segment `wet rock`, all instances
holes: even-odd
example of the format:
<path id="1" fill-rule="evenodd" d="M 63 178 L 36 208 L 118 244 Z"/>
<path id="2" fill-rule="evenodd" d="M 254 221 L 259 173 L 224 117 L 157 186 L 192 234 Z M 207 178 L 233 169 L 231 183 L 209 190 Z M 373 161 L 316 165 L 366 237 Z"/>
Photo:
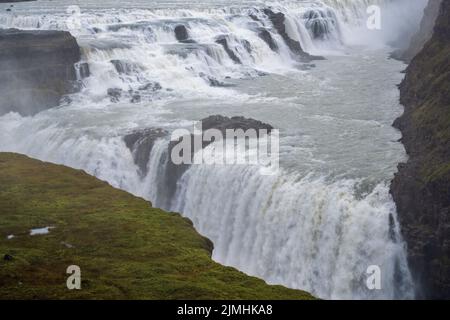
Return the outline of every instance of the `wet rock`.
<path id="1" fill-rule="evenodd" d="M 97 38 L 93 39 L 88 39 L 84 42 L 84 46 L 88 49 L 95 50 L 102 50 L 125 49 L 130 49 L 131 45 L 117 39 L 102 39 Z"/>
<path id="2" fill-rule="evenodd" d="M 122 95 L 123 91 L 122 89 L 118 88 L 110 88 L 107 90 L 107 94 L 110 98 L 112 100 L 110 101 L 115 103 L 119 101 Z"/>
<path id="3" fill-rule="evenodd" d="M 174 30 L 176 38 L 179 41 L 184 41 L 188 39 L 189 37 L 188 32 L 185 26 L 183 25 L 177 25 Z"/>
<path id="4" fill-rule="evenodd" d="M 241 129 L 245 131 L 252 129 L 256 130 L 258 137 L 259 135 L 259 130 L 267 130 L 267 134 L 274 128 L 270 125 L 254 119 L 237 116 L 235 117 L 227 117 L 219 115 L 213 115 L 201 120 L 203 132 L 210 129 L 218 129 L 225 137 L 227 129 Z M 178 140 L 170 141 L 168 151 L 169 159 L 167 163 L 165 177 L 166 175 L 166 183 L 169 200 L 172 197 L 176 189 L 176 185 L 179 179 L 190 166 L 189 164 L 174 164 L 171 160 L 170 156 L 174 147 L 181 141 L 182 137 Z M 192 152 L 190 156 L 192 160 L 194 155 L 197 151 L 193 143 L 194 137 L 191 133 L 190 139 L 192 143 L 191 150 Z M 210 141 L 202 141 L 201 148 L 204 148 L 213 142 Z"/>
<path id="5" fill-rule="evenodd" d="M 176 39 L 180 42 L 185 43 L 195 43 L 195 41 L 191 39 L 190 40 L 189 34 L 187 28 L 183 25 L 177 25 L 174 30 Z"/>
<path id="6" fill-rule="evenodd" d="M 235 85 L 227 83 L 226 83 L 219 80 L 211 76 L 209 76 L 203 73 L 200 73 L 199 76 L 201 77 L 211 85 L 209 86 L 216 87 L 232 87 Z"/>
<path id="7" fill-rule="evenodd" d="M 249 16 L 253 21 L 259 22 L 260 21 L 258 17 L 254 14 L 250 13 Z"/>
<path id="8" fill-rule="evenodd" d="M 154 91 L 152 92 L 158 91 L 162 89 L 162 86 L 157 82 L 150 82 L 148 83 L 143 85 L 138 88 L 138 90 L 143 91 Z"/>
<path id="9" fill-rule="evenodd" d="M 130 102 L 133 103 L 137 103 L 141 102 L 141 97 L 138 93 L 134 93 L 131 95 L 131 99 Z"/>
<path id="10" fill-rule="evenodd" d="M 126 73 L 125 68 L 122 62 L 123 61 L 118 60 L 111 60 L 110 62 L 112 63 L 115 68 L 118 73 L 121 74 L 125 73 L 125 71 Z"/>
<path id="11" fill-rule="evenodd" d="M 149 26 L 149 22 L 143 21 L 138 21 L 140 22 L 130 23 L 122 23 L 110 25 L 106 28 L 110 31 L 116 32 L 122 29 L 128 29 L 134 31 L 151 31 L 151 27 Z"/>
<path id="12" fill-rule="evenodd" d="M 215 115 L 207 117 L 201 120 L 202 126 L 203 131 L 210 129 L 216 129 L 222 132 L 224 136 L 227 129 L 234 129 L 232 130 L 240 129 L 245 130 L 253 129 L 257 131 L 262 130 L 267 130 L 267 133 L 270 133 L 273 128 L 271 125 L 251 118 L 247 118 L 240 116 L 230 117 L 232 118 L 219 115 Z"/>
<path id="13" fill-rule="evenodd" d="M 150 129 L 139 130 L 131 133 L 124 137 L 125 144 L 132 152 L 135 163 L 138 165 L 141 176 L 144 177 L 148 171 L 147 167 L 155 141 L 168 135 L 166 131 L 162 129 L 148 128 Z M 180 139 L 170 141 L 165 154 L 162 158 L 165 169 L 158 174 L 162 174 L 160 178 L 161 183 L 158 187 L 158 193 L 159 205 L 163 207 L 168 207 L 172 198 L 176 191 L 177 182 L 190 166 L 190 164 L 176 164 L 172 161 L 171 156 L 173 148 L 184 138 L 180 136 Z M 273 128 L 271 125 L 250 118 L 238 117 L 227 117 L 216 115 L 201 120 L 203 132 L 209 129 L 218 129 L 224 136 L 227 129 L 242 129 L 245 131 L 249 129 L 254 129 L 256 130 L 265 129 L 269 134 Z M 192 158 L 196 151 L 192 143 L 191 149 L 192 153 L 188 156 Z M 211 142 L 206 141 L 202 143 L 201 148 L 208 146 Z M 193 144 L 193 134 L 188 137 Z"/>
<path id="14" fill-rule="evenodd" d="M 252 53 L 252 48 L 251 43 L 247 40 L 243 39 L 245 40 L 241 40 L 241 42 L 246 51 L 250 54 Z"/>
<path id="15" fill-rule="evenodd" d="M 312 69 L 316 67 L 316 65 L 311 63 L 305 63 L 300 65 L 296 68 L 303 71 L 307 71 Z"/>
<path id="16" fill-rule="evenodd" d="M 240 116 L 229 117 L 218 115 L 214 115 L 208 117 L 201 120 L 202 128 L 202 133 L 210 129 L 214 129 L 218 130 L 222 133 L 222 137 L 226 135 L 226 130 L 230 129 L 233 130 L 241 129 L 245 131 L 252 129 L 256 130 L 258 138 L 261 130 L 261 133 L 264 129 L 268 135 L 273 129 L 271 125 L 251 118 L 247 118 Z M 204 141 L 201 147 L 204 148 L 210 144 L 210 141 Z M 193 154 L 197 151 L 192 148 Z"/>
<path id="17" fill-rule="evenodd" d="M 307 53 L 302 49 L 301 44 L 297 41 L 290 38 L 286 30 L 285 21 L 285 16 L 283 13 L 279 12 L 276 13 L 270 9 L 267 8 L 263 10 L 264 13 L 269 19 L 272 23 L 274 27 L 282 38 L 291 51 L 303 61 L 306 62 L 313 60 L 324 59 L 323 57 L 316 56 L 312 56 Z"/>
<path id="18" fill-rule="evenodd" d="M 303 19 L 305 20 L 305 25 L 314 39 L 318 39 L 323 40 L 327 38 L 331 33 L 331 28 L 337 27 L 337 22 L 333 16 L 330 12 L 323 11 L 323 9 L 311 9 L 304 13 Z"/>
<path id="19" fill-rule="evenodd" d="M 139 65 L 139 64 L 124 60 L 111 60 L 110 62 L 113 64 L 117 72 L 122 75 L 122 74 L 131 75 L 143 69 L 143 67 Z"/>
<path id="20" fill-rule="evenodd" d="M 211 77 L 208 77 L 208 80 L 211 86 L 214 87 L 222 87 L 226 88 L 233 87 L 236 85 L 232 84 L 223 82 Z"/>
<path id="21" fill-rule="evenodd" d="M 88 77 L 90 76 L 90 72 L 89 65 L 88 63 L 81 63 L 79 66 L 80 77 L 83 79 Z"/>
<path id="22" fill-rule="evenodd" d="M 56 31 L 1 29 L 0 36 L 0 116 L 11 111 L 17 112 L 24 116 L 32 115 L 44 110 L 58 105 L 63 95 L 77 91 L 76 83 L 77 77 L 74 65 L 81 59 L 80 49 L 75 39 L 68 32 Z"/>
<path id="23" fill-rule="evenodd" d="M 263 28 L 258 32 L 258 36 L 264 41 L 265 41 L 272 51 L 278 51 L 278 47 L 273 38 L 271 34 L 267 29 Z"/>
<path id="24" fill-rule="evenodd" d="M 148 171 L 147 167 L 151 152 L 154 144 L 157 139 L 165 137 L 168 133 L 165 130 L 157 128 L 151 128 L 135 131 L 127 135 L 123 138 L 125 143 L 128 148 L 132 152 L 135 164 L 139 167 L 140 173 L 142 177 L 146 175 Z"/>
<path id="25" fill-rule="evenodd" d="M 238 64 L 242 64 L 241 60 L 239 58 L 229 46 L 227 38 L 225 35 L 221 35 L 216 38 L 215 42 L 221 45 L 223 45 L 222 46 L 227 54 L 234 62 Z"/>

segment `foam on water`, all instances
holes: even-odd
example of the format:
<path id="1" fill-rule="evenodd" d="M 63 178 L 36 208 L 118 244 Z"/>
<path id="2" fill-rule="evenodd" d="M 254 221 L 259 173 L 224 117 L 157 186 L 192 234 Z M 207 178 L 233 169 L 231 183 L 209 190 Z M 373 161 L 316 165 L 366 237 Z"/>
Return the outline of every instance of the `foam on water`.
<path id="1" fill-rule="evenodd" d="M 286 33 L 309 54 L 331 56 L 352 56 L 351 45 L 365 46 L 357 58 L 369 65 L 368 70 L 375 70 L 386 60 L 374 59 L 368 47 L 384 47 L 401 34 L 407 25 L 412 30 L 425 1 L 341 0 L 226 3 L 220 1 L 195 4 L 180 9 L 161 1 L 150 7 L 146 1 L 125 2 L 119 7 L 87 0 L 82 3 L 81 28 L 71 29 L 82 49 L 83 63 L 89 63 L 90 77 L 79 77 L 80 92 L 65 98 L 60 107 L 45 111 L 33 117 L 24 117 L 11 113 L 0 117 L 0 150 L 24 153 L 33 157 L 82 169 L 111 184 L 152 201 L 155 206 L 180 212 L 193 220 L 196 228 L 215 243 L 214 259 L 272 283 L 307 290 L 322 298 L 413 298 L 413 287 L 397 222 L 395 206 L 389 194 L 388 181 L 394 171 L 391 159 L 401 159 L 404 153 L 388 139 L 396 140 L 395 133 L 383 135 L 394 118 L 395 112 L 389 112 L 389 119 L 378 119 L 372 113 L 360 115 L 356 103 L 352 110 L 353 118 L 340 117 L 316 106 L 319 114 L 307 114 L 324 90 L 335 99 L 343 99 L 349 92 L 340 92 L 338 84 L 331 82 L 333 70 L 312 75 L 307 65 L 292 53 L 263 11 L 267 7 L 286 16 Z M 301 114 L 303 123 L 317 123 L 324 127 L 347 126 L 353 129 L 368 128 L 371 141 L 385 156 L 387 172 L 351 177 L 340 172 L 345 169 L 338 166 L 325 172 L 324 167 L 341 154 L 331 146 L 327 152 L 317 153 L 320 132 L 298 128 L 282 131 L 280 155 L 299 165 L 283 167 L 276 175 L 262 175 L 260 168 L 253 166 L 191 166 L 172 190 L 168 190 L 166 173 L 168 140 L 160 139 L 154 145 L 147 165 L 148 173 L 143 177 L 122 137 L 126 134 L 140 128 L 161 128 L 168 131 L 187 126 L 203 112 L 211 113 L 210 105 L 219 105 L 218 113 L 249 107 L 249 114 L 269 114 L 269 118 L 295 122 L 292 113 L 283 113 L 287 107 Z M 68 16 L 64 5 L 43 1 L 32 5 L 34 10 L 24 10 L 20 4 L 13 14 L 0 13 L 0 27 L 68 30 Z M 367 6 L 375 3 L 390 11 L 384 20 L 388 29 L 370 33 L 364 30 Z M 369 291 L 365 285 L 366 270 L 369 265 L 379 265 L 382 271 L 382 290 Z M 178 43 L 173 28 L 181 24 L 186 27 L 194 43 Z M 269 32 L 278 49 L 274 51 L 257 33 L 262 27 Z M 230 49 L 241 63 L 236 63 L 223 46 L 215 41 L 224 36 Z M 362 75 L 358 65 L 347 68 L 349 77 Z M 107 89 L 120 89 L 120 95 L 114 103 Z M 344 131 L 343 135 L 358 145 L 358 135 Z M 258 91 L 267 86 L 280 90 L 269 90 L 270 94 Z M 269 103 L 280 110 L 266 111 Z M 251 78 L 256 88 L 243 83 Z M 395 82 L 395 70 L 387 81 Z M 351 149 L 356 159 L 361 150 Z M 302 89 L 310 95 L 303 97 Z M 140 101 L 132 101 L 137 94 Z"/>

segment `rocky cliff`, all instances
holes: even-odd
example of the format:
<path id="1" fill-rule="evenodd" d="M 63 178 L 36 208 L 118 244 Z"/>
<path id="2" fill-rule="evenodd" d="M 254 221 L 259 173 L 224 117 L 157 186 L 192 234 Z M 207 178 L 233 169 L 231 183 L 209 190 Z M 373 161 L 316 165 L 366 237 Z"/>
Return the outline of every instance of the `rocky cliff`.
<path id="1" fill-rule="evenodd" d="M 0 116 L 11 111 L 15 111 L 25 116 L 30 115 L 57 105 L 63 95 L 73 91 L 76 74 L 74 64 L 80 60 L 80 50 L 75 39 L 68 32 L 54 31 L 25 31 L 13 29 L 0 30 L 0 97 Z"/>
<path id="2" fill-rule="evenodd" d="M 419 30 L 412 38 L 410 42 L 409 47 L 403 50 L 399 50 L 393 54 L 393 57 L 404 61 L 408 63 L 421 51 L 428 40 L 432 37 L 434 25 L 439 12 L 440 5 L 443 0 L 429 0 L 428 4 L 425 9 L 423 18 L 421 22 Z"/>
<path id="3" fill-rule="evenodd" d="M 418 298 L 450 298 L 450 218 L 449 214 L 450 200 L 450 1 L 444 0 L 441 4 L 432 37 L 410 63 L 406 71 L 405 80 L 400 84 L 401 100 L 406 112 L 393 124 L 403 133 L 403 143 L 409 156 L 408 163 L 399 165 L 399 171 L 391 184 L 391 192 L 396 203 L 403 234 L 408 246 L 408 256 L 413 275 L 416 281 Z"/>

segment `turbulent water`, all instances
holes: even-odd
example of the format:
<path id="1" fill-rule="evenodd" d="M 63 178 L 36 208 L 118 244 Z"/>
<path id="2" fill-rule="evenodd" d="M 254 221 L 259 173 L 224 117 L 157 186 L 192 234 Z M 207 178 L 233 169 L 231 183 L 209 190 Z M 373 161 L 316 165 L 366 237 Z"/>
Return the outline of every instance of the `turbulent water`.
<path id="1" fill-rule="evenodd" d="M 425 1 L 381 0 L 328 0 L 263 2 L 249 1 L 200 1 L 188 5 L 182 1 L 102 1 L 45 1 L 17 4 L 11 12 L 0 13 L 0 27 L 71 30 L 82 48 L 83 62 L 89 64 L 90 76 L 84 78 L 80 67 L 80 92 L 64 98 L 59 106 L 28 118 L 12 113 L 0 117 L 0 150 L 24 153 L 37 158 L 82 169 L 115 186 L 151 200 L 155 206 L 179 212 L 192 219 L 197 230 L 214 241 L 213 259 L 273 283 L 306 290 L 322 298 L 413 298 L 413 287 L 396 218 L 395 206 L 389 194 L 388 186 L 399 162 L 405 160 L 404 149 L 399 142 L 400 134 L 391 127 L 392 121 L 401 114 L 396 84 L 400 82 L 404 65 L 388 58 L 391 43 L 406 38 L 416 29 Z M 145 173 L 135 164 L 132 153 L 125 144 L 123 136 L 137 129 L 160 128 L 171 131 L 213 114 L 242 115 L 269 123 L 280 130 L 280 152 L 281 170 L 273 175 L 262 175 L 259 167 L 247 165 L 196 165 L 189 167 L 171 191 L 166 179 L 167 139 L 163 137 L 153 145 Z M 286 33 L 310 54 L 325 56 L 325 60 L 306 62 L 293 53 L 264 12 L 269 6 L 273 12 L 284 12 Z M 382 7 L 382 30 L 369 31 L 366 27 L 366 7 L 376 3 Z M 381 266 L 382 290 L 368 290 L 366 269 L 372 265 Z M 174 30 L 180 23 L 187 27 L 191 41 L 182 43 L 176 40 Z M 273 40 L 272 46 L 259 35 L 264 28 Z M 121 97 L 107 95 L 108 89 L 121 89 Z M 217 40 L 225 39 L 231 54 Z M 74 8 L 69 5 L 79 5 L 81 13 Z"/>

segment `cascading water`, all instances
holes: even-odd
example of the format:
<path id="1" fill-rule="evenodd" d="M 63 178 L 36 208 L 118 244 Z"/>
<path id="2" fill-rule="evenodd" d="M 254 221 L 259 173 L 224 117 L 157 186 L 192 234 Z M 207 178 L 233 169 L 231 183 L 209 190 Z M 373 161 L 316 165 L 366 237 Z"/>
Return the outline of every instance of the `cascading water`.
<path id="1" fill-rule="evenodd" d="M 414 29 L 411 17 L 420 13 L 425 1 L 416 0 L 403 21 L 387 18 L 388 31 L 383 30 L 361 36 L 367 6 L 374 3 L 394 11 L 406 4 L 402 1 L 334 0 L 262 2 L 207 2 L 178 9 L 161 1 L 149 9 L 146 1 L 125 2 L 118 8 L 113 4 L 79 1 L 81 15 L 75 23 L 65 9 L 70 3 L 39 2 L 30 10 L 18 5 L 15 13 L 0 13 L 0 26 L 30 29 L 71 29 L 82 49 L 83 61 L 78 65 L 81 91 L 64 98 L 60 106 L 28 118 L 11 112 L 0 118 L 0 150 L 24 153 L 37 158 L 82 169 L 115 186 L 151 200 L 155 206 L 179 212 L 192 219 L 197 230 L 214 241 L 213 259 L 274 283 L 307 290 L 322 298 L 413 298 L 413 288 L 396 217 L 395 206 L 389 195 L 388 184 L 399 162 L 405 158 L 398 134 L 390 125 L 401 112 L 395 85 L 400 81 L 403 64 L 387 59 L 386 44 L 408 25 Z M 159 128 L 170 132 L 212 114 L 241 115 L 262 120 L 280 129 L 280 172 L 270 176 L 261 175 L 258 167 L 247 165 L 222 166 L 192 165 L 171 187 L 167 183 L 168 140 L 164 136 L 154 142 L 144 171 L 135 162 L 134 155 L 122 138 L 131 132 L 146 128 Z M 273 12 L 283 14 L 286 35 L 310 55 L 324 55 L 327 60 L 312 60 L 295 52 L 296 45 L 288 41 L 267 14 L 268 7 Z M 382 290 L 368 290 L 365 284 L 369 265 L 380 266 L 382 273 Z M 185 27 L 188 37 L 180 40 L 175 31 L 178 26 Z"/>

